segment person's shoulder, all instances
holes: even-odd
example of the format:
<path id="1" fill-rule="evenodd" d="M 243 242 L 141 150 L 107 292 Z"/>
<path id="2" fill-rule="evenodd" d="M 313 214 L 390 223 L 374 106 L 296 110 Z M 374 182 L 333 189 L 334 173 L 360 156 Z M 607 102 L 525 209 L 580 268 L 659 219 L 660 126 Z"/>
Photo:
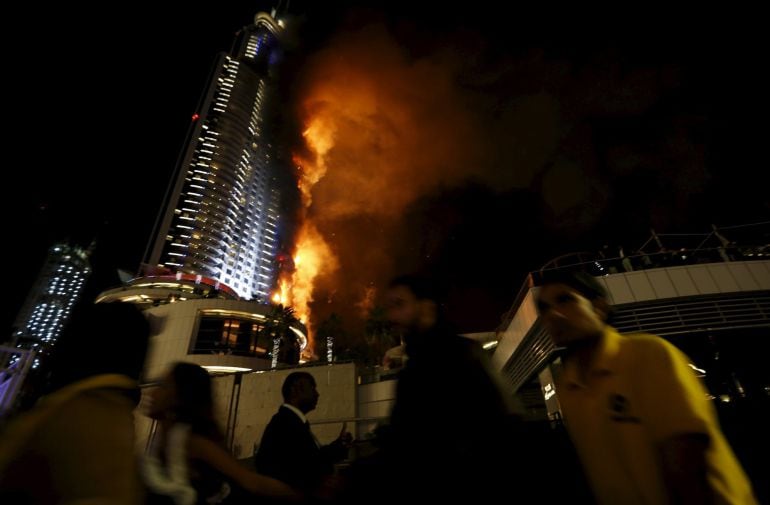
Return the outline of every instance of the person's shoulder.
<path id="1" fill-rule="evenodd" d="M 100 405 L 105 407 L 120 408 L 128 408 L 133 410 L 135 406 L 135 401 L 133 397 L 132 391 L 113 388 L 98 388 L 84 391 L 73 397 L 72 402 L 88 405 Z"/>
<path id="2" fill-rule="evenodd" d="M 675 347 L 664 339 L 656 335 L 645 333 L 630 333 L 628 334 L 623 334 L 622 345 L 625 345 L 635 349 L 644 350 L 656 351 L 660 352 L 667 351 Z"/>
<path id="3" fill-rule="evenodd" d="M 285 421 L 291 417 L 288 416 L 292 415 L 296 417 L 296 415 L 288 409 L 282 406 L 280 406 L 271 419 L 271 424 L 276 421 L 276 423 Z"/>
<path id="4" fill-rule="evenodd" d="M 632 333 L 624 335 L 622 343 L 629 351 L 633 352 L 635 356 L 652 360 L 669 360 L 685 359 L 685 355 L 673 344 L 661 337 L 652 334 L 642 333 Z"/>
<path id="5" fill-rule="evenodd" d="M 481 345 L 475 340 L 471 338 L 463 336 L 454 332 L 448 333 L 444 340 L 447 346 L 450 346 L 455 349 L 464 352 L 473 352 L 481 348 Z"/>
<path id="6" fill-rule="evenodd" d="M 284 427 L 284 428 L 301 427 L 303 423 L 297 415 L 288 408 L 281 406 L 271 419 L 269 425 Z"/>
<path id="7" fill-rule="evenodd" d="M 292 430 L 291 427 L 291 420 L 285 414 L 286 408 L 280 408 L 272 417 L 265 428 L 262 435 L 262 446 L 265 446 L 265 442 L 285 439 Z"/>
<path id="8" fill-rule="evenodd" d="M 46 452 L 67 461 L 68 453 L 77 454 L 87 452 L 103 456 L 105 451 L 118 451 L 123 455 L 132 453 L 134 446 L 134 402 L 119 391 L 101 390 L 90 390 L 76 395 L 61 404 L 41 421 L 36 434 L 38 441 L 37 445 Z"/>
<path id="9" fill-rule="evenodd" d="M 49 422 L 56 424 L 67 424 L 62 422 L 63 418 L 68 418 L 75 421 L 75 427 L 84 419 L 100 421 L 92 424 L 109 426 L 117 422 L 129 420 L 133 424 L 134 419 L 133 412 L 136 406 L 132 398 L 127 395 L 125 391 L 108 388 L 96 389 L 81 392 L 73 396 L 59 406 L 55 415 L 49 417 Z"/>
<path id="10" fill-rule="evenodd" d="M 422 349 L 422 355 L 429 358 L 421 361 L 428 361 L 430 366 L 444 366 L 448 363 L 461 364 L 467 362 L 476 362 L 482 351 L 481 347 L 478 342 L 466 337 L 460 336 L 459 334 L 447 332 L 438 339 L 434 339 L 431 343 L 431 347 L 427 354 L 428 349 Z M 412 356 L 407 353 L 411 361 Z M 418 355 L 414 357 L 421 357 Z"/>

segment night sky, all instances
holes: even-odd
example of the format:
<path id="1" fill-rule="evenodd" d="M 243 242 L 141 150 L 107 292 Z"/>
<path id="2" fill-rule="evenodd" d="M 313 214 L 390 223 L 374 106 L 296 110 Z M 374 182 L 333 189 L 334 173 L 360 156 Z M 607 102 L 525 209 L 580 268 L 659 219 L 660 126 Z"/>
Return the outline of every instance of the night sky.
<path id="1" fill-rule="evenodd" d="M 422 269 L 446 279 L 460 329 L 481 331 L 493 328 L 519 289 L 526 273 L 562 253 L 621 245 L 632 252 L 647 239 L 651 226 L 659 232 L 706 232 L 710 224 L 729 225 L 769 220 L 770 206 L 766 180 L 767 100 L 766 58 L 751 12 L 675 12 L 658 7 L 612 12 L 532 12 L 488 5 L 458 11 L 443 3 L 415 7 L 404 1 L 363 8 L 351 2 L 292 2 L 296 29 L 286 57 L 281 99 L 286 109 L 283 134 L 295 149 L 301 149 L 300 126 L 308 114 L 325 113 L 339 122 L 340 140 L 331 159 L 340 168 L 320 184 L 312 213 L 325 233 L 330 233 L 342 268 L 319 285 L 318 314 L 352 314 L 362 286 L 379 286 L 394 273 Z M 25 36 L 5 41 L 6 136 L 5 205 L 8 302 L 3 308 L 3 322 L 9 327 L 52 242 L 67 238 L 85 244 L 98 238 L 92 291 L 118 283 L 115 268 L 137 269 L 189 124 L 216 53 L 229 48 L 235 32 L 271 3 L 233 1 L 192 8 L 182 3 L 176 13 L 144 1 L 80 12 L 76 6 L 26 7 L 12 21 Z M 340 192 L 380 195 L 365 202 L 340 199 Z M 352 95 L 358 103 L 375 96 L 377 107 L 367 110 L 346 103 Z M 367 89 L 361 96 L 349 88 L 358 82 Z"/>

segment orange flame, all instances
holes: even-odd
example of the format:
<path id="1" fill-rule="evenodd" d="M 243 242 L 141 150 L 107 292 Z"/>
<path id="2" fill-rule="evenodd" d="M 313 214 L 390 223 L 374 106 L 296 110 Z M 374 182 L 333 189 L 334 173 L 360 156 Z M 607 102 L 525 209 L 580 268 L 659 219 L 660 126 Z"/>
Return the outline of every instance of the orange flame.
<path id="1" fill-rule="evenodd" d="M 290 305 L 291 295 L 289 281 L 286 279 L 279 279 L 279 287 L 277 291 L 273 295 L 271 299 L 274 303 L 284 305 Z"/>
<path id="2" fill-rule="evenodd" d="M 311 313 L 310 304 L 313 300 L 313 289 L 315 281 L 319 275 L 333 273 L 338 267 L 337 258 L 312 221 L 306 220 L 300 229 L 297 239 L 295 259 L 295 269 L 291 278 L 291 302 L 298 316 L 308 327 L 310 333 L 310 321 Z M 312 338 L 309 345 L 312 349 Z"/>
<path id="3" fill-rule="evenodd" d="M 298 318 L 306 325 L 308 332 L 308 345 L 305 352 L 305 358 L 313 355 L 314 341 L 311 330 L 311 311 L 310 304 L 313 300 L 313 290 L 316 279 L 320 275 L 333 273 L 338 267 L 338 259 L 314 223 L 303 214 L 304 218 L 297 235 L 294 250 L 294 272 L 286 272 L 279 281 L 279 289 L 273 296 L 273 302 L 292 306 Z M 303 159 L 295 154 L 294 159 L 299 171 L 298 186 L 301 192 L 303 206 L 306 210 L 312 204 L 312 189 L 325 175 L 327 171 L 326 156 L 334 145 L 334 128 L 320 116 L 313 119 L 303 134 L 308 148 L 311 154 L 311 159 Z"/>
<path id="4" fill-rule="evenodd" d="M 294 160 L 298 165 L 300 172 L 299 188 L 301 192 L 303 204 L 307 209 L 312 203 L 312 188 L 327 174 L 326 156 L 335 143 L 335 130 L 333 122 L 327 117 L 319 115 L 311 119 L 309 126 L 303 133 L 308 147 L 313 155 L 313 160 L 307 160 L 295 155 Z"/>
<path id="5" fill-rule="evenodd" d="M 466 154 L 465 140 L 476 132 L 475 123 L 467 118 L 467 108 L 454 105 L 461 102 L 453 91 L 454 70 L 427 60 L 417 64 L 403 58 L 402 52 L 384 31 L 367 31 L 361 35 L 366 44 L 342 44 L 340 49 L 351 58 L 338 59 L 337 50 L 319 53 L 308 77 L 310 84 L 303 98 L 300 112 L 304 117 L 304 149 L 293 156 L 304 210 L 293 254 L 295 258 L 294 271 L 283 276 L 290 286 L 287 302 L 306 323 L 313 320 L 310 310 L 314 288 L 321 275 L 325 278 L 338 269 L 338 253 L 346 253 L 361 264 L 367 264 L 375 271 L 387 268 L 389 258 L 381 259 L 376 250 L 361 257 L 342 245 L 348 243 L 336 237 L 334 255 L 321 231 L 335 229 L 330 224 L 367 215 L 378 226 L 398 219 L 407 205 L 442 181 L 455 181 L 466 176 L 478 157 Z M 346 309 L 357 308 L 363 318 L 371 309 L 376 293 L 373 287 L 356 288 L 362 280 L 350 278 L 341 290 L 346 297 L 355 296 L 358 300 L 346 299 Z M 388 240 L 372 233 L 383 245 Z M 353 269 L 346 269 L 345 275 L 354 276 Z M 372 60 L 373 50 L 379 56 Z"/>

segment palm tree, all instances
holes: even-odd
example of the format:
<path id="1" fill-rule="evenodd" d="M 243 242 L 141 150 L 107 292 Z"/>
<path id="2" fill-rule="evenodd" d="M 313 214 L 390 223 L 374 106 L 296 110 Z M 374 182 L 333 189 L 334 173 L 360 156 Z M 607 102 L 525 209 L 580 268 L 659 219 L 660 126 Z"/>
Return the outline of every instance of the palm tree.
<path id="1" fill-rule="evenodd" d="M 332 313 L 329 317 L 320 322 L 315 333 L 315 338 L 318 345 L 319 355 L 331 363 L 334 359 L 334 354 L 340 355 L 340 345 L 346 341 L 346 335 L 343 326 L 342 319 L 336 313 Z"/>
<path id="2" fill-rule="evenodd" d="M 261 330 L 269 342 L 273 342 L 273 361 L 274 365 L 278 363 L 293 365 L 299 364 L 300 344 L 298 336 L 291 329 L 291 327 L 300 323 L 293 308 L 284 306 L 280 304 L 273 307 L 268 315 L 266 323 Z"/>

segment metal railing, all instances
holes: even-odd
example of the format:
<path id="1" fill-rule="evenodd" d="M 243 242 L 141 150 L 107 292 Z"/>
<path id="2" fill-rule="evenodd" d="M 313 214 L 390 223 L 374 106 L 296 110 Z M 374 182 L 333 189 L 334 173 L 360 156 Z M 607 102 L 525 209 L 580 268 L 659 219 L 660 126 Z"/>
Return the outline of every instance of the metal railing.
<path id="1" fill-rule="evenodd" d="M 544 264 L 541 269 L 528 273 L 510 308 L 502 317 L 497 332 L 503 332 L 509 326 L 529 290 L 540 284 L 544 273 L 559 270 L 583 270 L 593 275 L 598 276 L 667 267 L 700 264 L 740 261 L 765 260 L 770 259 L 770 221 L 718 228 L 712 225 L 712 231 L 707 233 L 692 233 L 658 234 L 653 230 L 650 238 L 632 254 L 624 255 L 622 248 L 618 248 L 618 256 L 609 257 L 603 253 L 576 252 L 562 255 Z M 737 235 L 741 233 L 748 233 L 752 236 L 746 241 L 741 243 L 729 241 L 721 232 Z M 653 252 L 645 252 L 651 243 L 659 249 Z M 670 243 L 668 247 L 664 245 L 664 240 Z"/>

